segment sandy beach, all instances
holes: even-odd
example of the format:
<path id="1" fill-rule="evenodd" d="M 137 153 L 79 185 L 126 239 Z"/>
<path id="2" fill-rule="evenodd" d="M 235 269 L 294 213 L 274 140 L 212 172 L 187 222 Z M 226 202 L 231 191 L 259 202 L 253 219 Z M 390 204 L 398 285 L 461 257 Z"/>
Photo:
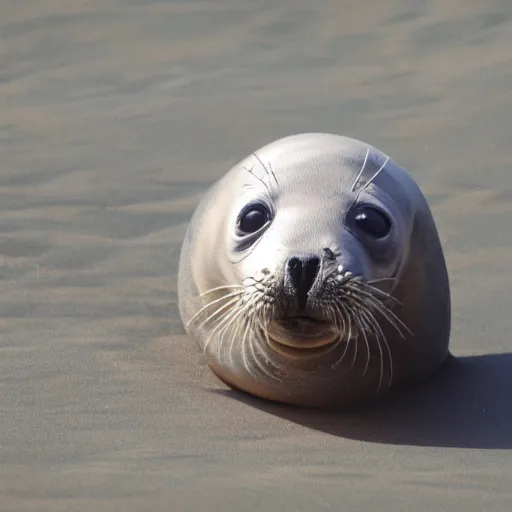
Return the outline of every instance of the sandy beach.
<path id="1" fill-rule="evenodd" d="M 116 511 L 447 511 L 509 511 L 512 501 L 512 343 L 510 334 L 512 289 L 512 1 L 392 0 L 349 1 L 257 0 L 150 1 L 136 0 L 0 0 L 0 508 L 1 512 Z M 245 154 L 276 138 L 304 131 L 334 132 L 362 139 L 390 154 L 417 179 L 431 206 L 444 247 L 452 289 L 452 351 L 457 359 L 427 385 L 363 411 L 346 414 L 307 411 L 252 399 L 227 389 L 202 363 L 196 346 L 184 333 L 175 301 L 179 251 L 188 221 L 203 192 Z"/>

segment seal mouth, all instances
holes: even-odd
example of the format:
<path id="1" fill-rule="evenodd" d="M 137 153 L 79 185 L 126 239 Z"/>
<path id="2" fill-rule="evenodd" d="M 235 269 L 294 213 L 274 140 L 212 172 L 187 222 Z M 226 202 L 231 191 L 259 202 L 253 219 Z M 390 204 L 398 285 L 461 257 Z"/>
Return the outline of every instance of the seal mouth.
<path id="1" fill-rule="evenodd" d="M 331 322 L 321 320 L 307 316 L 296 316 L 272 321 L 268 329 L 268 341 L 271 348 L 278 353 L 290 358 L 299 359 L 317 357 L 329 351 L 340 338 L 339 332 Z"/>

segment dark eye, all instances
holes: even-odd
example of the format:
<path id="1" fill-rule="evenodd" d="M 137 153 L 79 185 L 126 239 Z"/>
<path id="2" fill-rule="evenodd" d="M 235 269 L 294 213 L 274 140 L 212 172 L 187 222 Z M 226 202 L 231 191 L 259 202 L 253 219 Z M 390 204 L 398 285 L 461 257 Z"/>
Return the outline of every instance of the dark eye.
<path id="1" fill-rule="evenodd" d="M 241 233 L 245 235 L 254 233 L 260 230 L 268 221 L 270 217 L 270 214 L 266 206 L 262 204 L 254 204 L 243 211 L 238 222 L 238 226 Z"/>
<path id="2" fill-rule="evenodd" d="M 388 217 L 382 211 L 369 207 L 363 207 L 358 210 L 354 220 L 358 228 L 366 234 L 374 238 L 379 239 L 383 238 L 391 231 L 391 223 Z"/>

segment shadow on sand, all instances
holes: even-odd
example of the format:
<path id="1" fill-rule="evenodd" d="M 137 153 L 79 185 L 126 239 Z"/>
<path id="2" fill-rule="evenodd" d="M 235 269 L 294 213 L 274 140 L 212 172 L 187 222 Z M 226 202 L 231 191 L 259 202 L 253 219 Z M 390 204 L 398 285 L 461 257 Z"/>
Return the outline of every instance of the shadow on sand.
<path id="1" fill-rule="evenodd" d="M 231 397 L 268 413 L 316 430 L 336 436 L 369 442 L 405 445 L 490 449 L 512 449 L 512 353 L 487 355 L 451 358 L 429 383 L 364 409 L 346 413 L 303 409 L 264 401 L 236 391 L 221 391 Z"/>

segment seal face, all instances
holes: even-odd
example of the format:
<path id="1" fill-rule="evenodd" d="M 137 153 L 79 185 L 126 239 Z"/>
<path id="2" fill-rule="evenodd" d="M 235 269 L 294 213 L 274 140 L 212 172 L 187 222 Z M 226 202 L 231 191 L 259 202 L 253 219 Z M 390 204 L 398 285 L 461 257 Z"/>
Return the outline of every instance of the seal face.
<path id="1" fill-rule="evenodd" d="M 242 160 L 209 190 L 192 216 L 181 252 L 178 289 L 180 313 L 187 332 L 196 339 L 214 373 L 227 384 L 260 397 L 303 406 L 347 406 L 372 400 L 392 389 L 422 380 L 434 372 L 447 357 L 450 328 L 450 289 L 445 262 L 435 224 L 425 198 L 410 175 L 383 153 L 361 141 L 330 134 L 300 134 L 277 140 Z"/>

